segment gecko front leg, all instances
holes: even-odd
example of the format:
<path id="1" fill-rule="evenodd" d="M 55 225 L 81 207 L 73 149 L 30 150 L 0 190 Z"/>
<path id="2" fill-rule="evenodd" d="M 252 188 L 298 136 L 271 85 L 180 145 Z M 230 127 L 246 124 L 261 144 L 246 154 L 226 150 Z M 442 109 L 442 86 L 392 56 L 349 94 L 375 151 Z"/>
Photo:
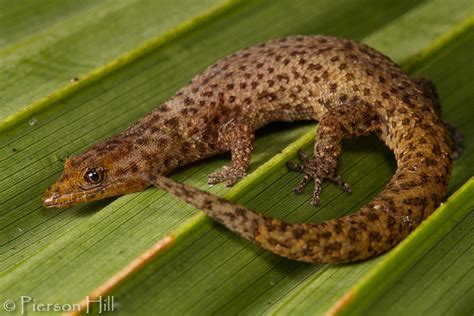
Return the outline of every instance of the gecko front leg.
<path id="1" fill-rule="evenodd" d="M 348 183 L 343 182 L 340 176 L 336 174 L 337 163 L 342 150 L 342 139 L 370 134 L 378 129 L 377 116 L 370 106 L 366 105 L 361 105 L 347 104 L 349 105 L 340 106 L 336 109 L 323 115 L 319 122 L 314 149 L 314 157 L 309 159 L 303 151 L 298 152 L 301 163 L 287 162 L 287 166 L 290 170 L 304 173 L 302 180 L 293 190 L 297 194 L 301 193 L 310 180 L 313 180 L 315 185 L 311 205 L 316 207 L 319 203 L 323 180 L 328 180 L 336 185 L 347 193 L 351 193 L 351 189 Z"/>
<path id="2" fill-rule="evenodd" d="M 230 166 L 224 166 L 221 171 L 214 173 L 208 175 L 208 184 L 213 185 L 227 180 L 226 187 L 233 186 L 239 178 L 245 177 L 250 161 L 255 137 L 253 128 L 249 120 L 242 118 L 237 119 L 232 119 L 220 127 L 218 134 L 218 146 L 224 150 L 231 150 L 232 162 Z"/>

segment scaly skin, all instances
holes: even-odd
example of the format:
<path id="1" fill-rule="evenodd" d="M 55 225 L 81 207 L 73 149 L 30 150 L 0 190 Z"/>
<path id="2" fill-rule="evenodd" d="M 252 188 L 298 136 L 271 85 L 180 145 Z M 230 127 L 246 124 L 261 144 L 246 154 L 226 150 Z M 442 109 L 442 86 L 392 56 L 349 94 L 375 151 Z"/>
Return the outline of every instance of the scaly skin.
<path id="1" fill-rule="evenodd" d="M 439 206 L 448 186 L 454 152 L 452 130 L 439 117 L 439 103 L 434 86 L 428 79 L 411 78 L 387 57 L 365 45 L 350 40 L 324 36 L 297 36 L 275 40 L 237 52 L 217 62 L 195 78 L 165 103 L 118 135 L 93 146 L 83 154 L 67 159 L 63 176 L 44 194 L 43 203 L 46 207 L 59 207 L 142 190 L 153 184 L 174 194 L 204 211 L 210 216 L 240 235 L 277 254 L 300 261 L 337 263 L 363 260 L 387 251 L 403 239 Z M 245 175 L 253 148 L 255 130 L 273 121 L 294 121 L 299 120 L 319 120 L 313 159 L 300 152 L 301 164 L 288 163 L 289 168 L 303 173 L 303 181 L 294 189 L 298 194 L 311 179 L 315 185 L 312 204 L 317 206 L 323 180 L 329 180 L 350 193 L 350 188 L 335 172 L 343 138 L 375 134 L 394 152 L 397 163 L 397 171 L 383 192 L 354 214 L 321 223 L 288 223 L 253 212 L 244 207 L 163 177 L 177 167 L 226 151 L 232 151 L 232 165 L 208 176 L 210 184 L 226 181 L 229 186 Z"/>

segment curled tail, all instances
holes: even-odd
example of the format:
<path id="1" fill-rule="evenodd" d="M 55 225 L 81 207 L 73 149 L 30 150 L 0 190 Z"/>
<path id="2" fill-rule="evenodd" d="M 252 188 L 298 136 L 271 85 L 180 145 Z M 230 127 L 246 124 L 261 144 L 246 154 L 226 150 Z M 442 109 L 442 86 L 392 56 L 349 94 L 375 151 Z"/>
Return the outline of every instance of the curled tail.
<path id="1" fill-rule="evenodd" d="M 217 196 L 187 185 L 179 183 L 162 176 L 158 176 L 150 181 L 154 185 L 171 193 L 188 203 L 203 211 L 208 215 L 234 232 L 270 251 L 282 256 L 305 262 L 338 263 L 358 261 L 366 259 L 387 251 L 399 242 L 427 216 L 434 210 L 439 203 L 440 197 L 432 192 L 432 188 L 426 188 L 426 177 L 419 173 L 415 174 L 408 172 L 403 168 L 399 168 L 385 190 L 378 195 L 374 200 L 353 214 L 336 219 L 317 223 L 288 223 L 276 218 L 269 217 L 255 212 L 241 205 L 233 203 Z M 407 188 L 409 185 L 411 194 L 405 194 L 397 199 L 397 193 Z"/>

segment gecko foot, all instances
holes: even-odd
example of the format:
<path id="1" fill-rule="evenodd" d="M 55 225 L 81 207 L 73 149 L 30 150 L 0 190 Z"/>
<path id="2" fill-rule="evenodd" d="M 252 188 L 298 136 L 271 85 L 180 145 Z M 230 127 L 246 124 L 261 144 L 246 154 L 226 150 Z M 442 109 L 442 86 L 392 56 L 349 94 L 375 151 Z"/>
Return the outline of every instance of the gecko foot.
<path id="1" fill-rule="evenodd" d="M 322 165 L 318 163 L 316 159 L 309 159 L 304 152 L 305 151 L 299 150 L 298 155 L 301 162 L 300 163 L 296 163 L 289 161 L 286 163 L 288 170 L 304 173 L 303 178 L 297 186 L 293 190 L 294 193 L 298 194 L 302 193 L 303 189 L 309 182 L 312 178 L 314 180 L 315 186 L 311 203 L 312 206 L 317 206 L 320 201 L 320 196 L 323 180 L 328 180 L 336 185 L 345 192 L 349 194 L 352 192 L 350 185 L 342 181 L 341 177 L 333 173 L 328 173 Z"/>
<path id="2" fill-rule="evenodd" d="M 445 122 L 445 124 L 448 130 L 449 135 L 451 138 L 453 142 L 453 159 L 458 159 L 462 154 L 464 150 L 464 137 L 460 130 L 454 126 L 449 123 Z"/>
<path id="3" fill-rule="evenodd" d="M 226 184 L 225 183 L 226 187 L 230 187 L 234 185 L 237 181 L 237 180 L 246 176 L 247 175 L 245 171 L 235 168 L 227 166 L 224 166 L 221 171 L 214 173 L 209 174 L 208 177 L 208 183 L 209 185 L 213 185 L 228 180 Z"/>

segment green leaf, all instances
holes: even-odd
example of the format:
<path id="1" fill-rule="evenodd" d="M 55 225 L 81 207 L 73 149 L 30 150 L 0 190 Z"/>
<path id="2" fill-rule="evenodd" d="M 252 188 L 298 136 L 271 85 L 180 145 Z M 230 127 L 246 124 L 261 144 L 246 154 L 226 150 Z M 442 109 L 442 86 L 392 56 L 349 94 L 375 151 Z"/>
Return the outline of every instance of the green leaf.
<path id="1" fill-rule="evenodd" d="M 23 106 L 30 110 L 61 97 L 66 93 L 82 86 L 82 82 L 86 82 L 130 60 L 138 52 L 142 53 L 149 46 L 155 46 L 165 39 L 193 26 L 198 22 L 225 9 L 235 2 L 227 0 L 203 0 L 151 1 L 117 0 L 95 1 L 54 0 L 40 1 L 31 0 L 18 2 L 3 0 L 0 4 L 0 70 L 2 85 L 2 106 L 0 110 L 0 119 L 10 121 L 22 113 Z M 75 82 L 74 78 L 79 79 L 80 84 Z"/>
<path id="2" fill-rule="evenodd" d="M 27 8 L 2 1 L 0 56 L 2 102 L 0 128 L 0 228 L 0 300 L 17 299 L 22 295 L 32 296 L 39 302 L 76 303 L 168 234 L 173 234 L 176 239 L 154 258 L 112 289 L 122 313 L 132 313 L 138 308 L 144 313 L 215 312 L 219 311 L 244 313 L 326 311 L 367 273 L 377 270 L 387 256 L 358 264 L 338 266 L 304 264 L 287 260 L 266 252 L 235 236 L 194 209 L 156 189 L 62 210 L 46 210 L 41 207 L 39 197 L 61 172 L 64 157 L 81 151 L 97 141 L 120 131 L 164 100 L 206 66 L 221 57 L 242 47 L 271 38 L 292 34 L 329 33 L 363 40 L 391 55 L 414 71 L 431 76 L 439 87 L 445 118 L 465 132 L 466 150 L 455 166 L 450 192 L 454 192 L 473 174 L 472 159 L 474 130 L 469 121 L 471 98 L 472 63 L 467 52 L 472 51 L 472 12 L 469 1 L 388 2 L 357 0 L 345 3 L 327 0 L 309 1 L 213 1 L 199 2 L 133 1 L 83 2 L 65 1 L 31 2 Z M 354 211 L 380 191 L 395 169 L 392 155 L 372 137 L 348 141 L 340 165 L 344 178 L 353 184 L 354 195 L 347 197 L 331 186 L 325 186 L 320 209 L 309 207 L 309 188 L 303 196 L 293 196 L 290 189 L 300 178 L 286 171 L 284 164 L 301 147 L 310 150 L 314 129 L 310 124 L 275 124 L 259 132 L 249 176 L 229 191 L 217 185 L 210 190 L 265 213 L 295 221 L 323 220 Z M 206 176 L 229 160 L 225 155 L 174 172 L 174 179 L 204 188 Z M 15 15 L 24 17 L 25 22 L 15 23 Z M 441 307 L 454 303 L 450 298 Z M 77 75 L 79 82 L 68 82 Z"/>

